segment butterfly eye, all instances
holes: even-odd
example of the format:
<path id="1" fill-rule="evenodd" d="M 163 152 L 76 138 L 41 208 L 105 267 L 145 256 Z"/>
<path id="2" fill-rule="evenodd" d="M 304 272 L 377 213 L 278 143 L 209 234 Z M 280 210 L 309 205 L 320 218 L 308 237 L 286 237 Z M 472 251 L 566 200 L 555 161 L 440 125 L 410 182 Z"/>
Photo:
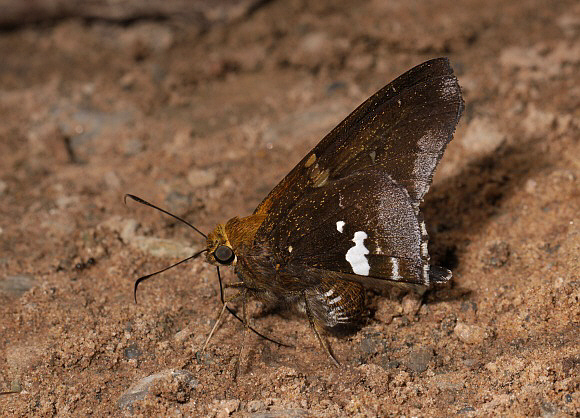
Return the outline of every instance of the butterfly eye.
<path id="1" fill-rule="evenodd" d="M 219 245 L 213 254 L 215 258 L 219 263 L 224 264 L 229 264 L 235 259 L 235 255 L 232 249 L 229 247 L 225 245 Z"/>

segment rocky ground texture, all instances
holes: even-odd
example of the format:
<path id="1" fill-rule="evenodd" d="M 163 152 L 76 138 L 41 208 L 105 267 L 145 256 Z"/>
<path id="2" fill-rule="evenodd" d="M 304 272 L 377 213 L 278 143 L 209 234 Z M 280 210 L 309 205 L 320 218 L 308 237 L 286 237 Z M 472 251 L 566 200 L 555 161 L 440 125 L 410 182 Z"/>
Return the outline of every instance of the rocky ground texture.
<path id="1" fill-rule="evenodd" d="M 21 24 L 22 14 L 0 19 L 0 366 L 0 392 L 1 415 L 32 416 L 137 415 L 278 417 L 393 416 L 579 416 L 580 398 L 580 5 L 577 1 L 342 1 L 235 1 L 195 2 L 195 10 L 178 11 L 192 3 L 167 0 L 164 7 L 140 15 L 137 10 L 92 9 L 49 11 L 39 8 Z M 132 193 L 155 202 L 207 231 L 232 216 L 249 214 L 274 185 L 336 124 L 373 92 L 414 65 L 437 56 L 450 57 L 463 90 L 467 108 L 424 203 L 433 261 L 454 269 L 453 284 L 430 292 L 422 304 L 401 289 L 368 290 L 369 321 L 354 336 L 329 339 L 343 367 L 333 368 L 304 319 L 252 304 L 253 326 L 296 348 L 279 347 L 250 334 L 237 379 L 232 378 L 242 333 L 240 324 L 230 318 L 220 327 L 203 355 L 199 352 L 220 308 L 216 270 L 199 260 L 175 268 L 141 285 L 138 305 L 132 301 L 133 280 L 202 249 L 204 240 L 186 227 L 136 203 L 123 204 L 123 194 Z"/>

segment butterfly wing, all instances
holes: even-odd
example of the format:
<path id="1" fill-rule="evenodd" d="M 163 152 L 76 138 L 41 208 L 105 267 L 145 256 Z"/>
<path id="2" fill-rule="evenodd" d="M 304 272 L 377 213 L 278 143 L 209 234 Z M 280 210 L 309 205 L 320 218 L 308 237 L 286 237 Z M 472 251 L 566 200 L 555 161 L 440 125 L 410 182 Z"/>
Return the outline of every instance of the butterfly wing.
<path id="1" fill-rule="evenodd" d="M 269 227 L 304 195 L 313 189 L 324 185 L 326 181 L 340 178 L 372 166 L 386 172 L 398 183 L 407 189 L 413 205 L 418 205 L 427 191 L 437 164 L 442 156 L 446 145 L 451 139 L 463 108 L 463 102 L 459 85 L 448 60 L 444 58 L 438 58 L 419 65 L 405 73 L 377 92 L 363 103 L 325 137 L 271 192 L 258 207 L 254 213 L 271 213 L 270 222 L 263 226 L 266 233 Z"/>
<path id="2" fill-rule="evenodd" d="M 426 245 L 427 236 L 405 188 L 399 185 L 385 173 L 375 168 L 370 168 L 328 183 L 303 196 L 272 229 L 268 239 L 276 254 L 281 273 L 289 276 L 308 278 L 314 284 L 324 278 L 339 278 L 374 285 L 385 280 L 402 281 L 418 284 L 429 284 L 429 258 Z"/>
<path id="3" fill-rule="evenodd" d="M 328 277 L 376 285 L 388 280 L 429 285 L 429 258 L 427 250 L 427 235 L 418 207 L 431 182 L 435 168 L 452 136 L 463 108 L 460 88 L 447 59 L 441 58 L 423 63 L 402 75 L 369 98 L 322 140 L 272 191 L 254 212 L 267 215 L 254 237 L 257 245 L 269 245 L 287 275 L 317 281 Z M 443 280 L 448 278 L 446 269 L 432 270 L 431 277 Z"/>

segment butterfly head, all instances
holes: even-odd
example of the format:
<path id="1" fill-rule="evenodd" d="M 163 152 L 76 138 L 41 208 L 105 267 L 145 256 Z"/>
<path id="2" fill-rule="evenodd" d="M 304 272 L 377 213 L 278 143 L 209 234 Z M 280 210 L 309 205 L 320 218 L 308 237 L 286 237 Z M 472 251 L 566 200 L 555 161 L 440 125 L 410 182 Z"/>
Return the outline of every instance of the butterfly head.
<path id="1" fill-rule="evenodd" d="M 207 252 L 206 258 L 209 263 L 217 266 L 224 265 L 236 265 L 237 258 L 231 243 L 230 242 L 226 230 L 226 226 L 223 224 L 218 224 L 212 232 L 207 237 Z"/>

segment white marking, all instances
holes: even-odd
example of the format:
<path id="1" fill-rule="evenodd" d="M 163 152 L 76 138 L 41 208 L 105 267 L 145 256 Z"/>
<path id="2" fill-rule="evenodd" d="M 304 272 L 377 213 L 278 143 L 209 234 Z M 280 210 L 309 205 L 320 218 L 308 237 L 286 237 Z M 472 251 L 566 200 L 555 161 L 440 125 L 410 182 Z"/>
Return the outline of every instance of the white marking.
<path id="1" fill-rule="evenodd" d="M 424 264 L 423 267 L 423 274 L 425 282 L 425 284 L 429 284 L 429 272 L 430 268 L 428 264 Z"/>
<path id="2" fill-rule="evenodd" d="M 288 251 L 290 254 L 293 250 L 293 247 L 291 246 L 288 247 Z"/>
<path id="3" fill-rule="evenodd" d="M 324 296 L 328 298 L 329 297 L 333 295 L 334 294 L 334 290 L 332 289 L 331 289 L 325 293 L 324 292 Z"/>
<path id="4" fill-rule="evenodd" d="M 421 253 L 423 257 L 428 257 L 428 245 L 426 241 L 425 241 L 421 243 Z"/>
<path id="5" fill-rule="evenodd" d="M 373 164 L 375 163 L 376 153 L 376 151 L 371 151 L 369 154 L 369 155 L 371 159 Z"/>
<path id="6" fill-rule="evenodd" d="M 392 272 L 391 270 L 392 279 L 398 279 L 403 277 L 399 274 L 399 266 L 398 259 L 394 257 L 392 257 L 390 258 L 392 265 Z"/>
<path id="7" fill-rule="evenodd" d="M 421 230 L 421 232 L 423 236 L 427 236 L 428 234 L 426 228 L 425 222 L 422 221 L 420 224 Z"/>
<path id="8" fill-rule="evenodd" d="M 401 100 L 400 99 L 398 100 L 397 101 L 399 108 L 401 105 Z"/>
<path id="9" fill-rule="evenodd" d="M 336 225 L 338 232 L 343 233 L 343 228 L 345 224 L 345 222 L 343 221 L 337 221 Z"/>
<path id="10" fill-rule="evenodd" d="M 342 298 L 340 295 L 335 298 L 329 301 L 329 303 L 333 305 L 337 303 L 341 300 L 342 300 Z"/>
<path id="11" fill-rule="evenodd" d="M 342 202 L 342 196 L 343 195 L 339 194 L 339 206 L 341 209 L 344 208 L 344 204 Z"/>
<path id="12" fill-rule="evenodd" d="M 345 258 L 350 263 L 354 273 L 360 275 L 368 276 L 370 270 L 370 266 L 366 257 L 367 254 L 369 254 L 369 250 L 364 246 L 364 240 L 369 236 L 363 231 L 356 231 L 352 240 L 356 244 L 347 251 Z M 338 222 L 337 224 L 337 230 L 338 228 Z"/>

